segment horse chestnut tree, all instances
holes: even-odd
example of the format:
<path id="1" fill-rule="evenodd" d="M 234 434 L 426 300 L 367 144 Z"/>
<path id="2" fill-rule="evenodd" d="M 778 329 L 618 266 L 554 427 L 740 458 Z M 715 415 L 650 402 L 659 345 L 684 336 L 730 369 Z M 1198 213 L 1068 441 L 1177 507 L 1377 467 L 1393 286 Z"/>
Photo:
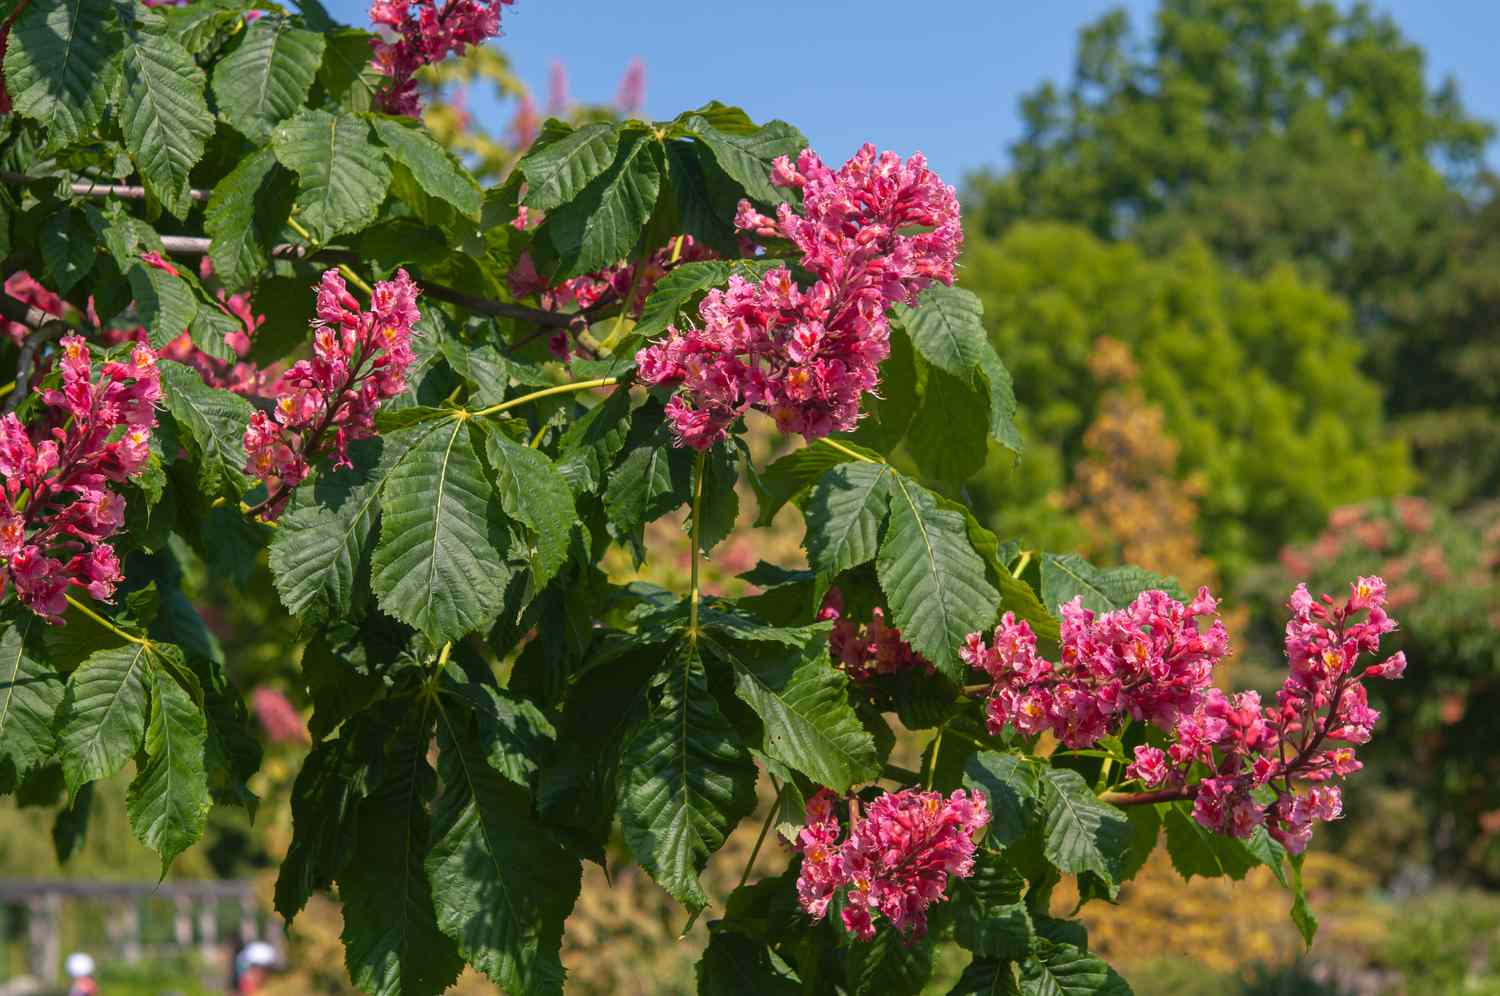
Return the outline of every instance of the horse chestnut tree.
<path id="1" fill-rule="evenodd" d="M 276 883 L 275 906 L 290 921 L 318 889 L 341 899 L 349 975 L 371 994 L 439 993 L 469 964 L 515 995 L 563 991 L 559 946 L 585 861 L 604 862 L 614 840 L 693 915 L 714 911 L 698 980 L 704 993 L 916 993 L 932 970 L 934 942 L 953 940 L 974 954 L 954 993 L 1128 992 L 1051 899 L 1067 875 L 1081 902 L 1113 898 L 1162 838 L 1186 879 L 1270 867 L 1292 892 L 1292 917 L 1312 937 L 1298 869 L 1315 823 L 1341 814 L 1339 787 L 1376 722 L 1362 682 L 1400 677 L 1405 657 L 1378 657 L 1390 620 L 1380 579 L 1360 577 L 1340 599 L 1291 594 L 1287 681 L 1271 703 L 1214 688 L 1213 667 L 1231 648 L 1208 591 L 1187 598 L 1165 577 L 1026 549 L 983 528 L 957 497 L 992 445 L 1020 453 L 1010 375 L 983 332 L 977 298 L 954 285 L 962 235 L 957 198 L 921 158 L 864 148 L 839 167 L 823 162 L 794 127 L 712 102 L 666 121 L 546 122 L 504 182 L 486 189 L 416 122 L 422 67 L 497 34 L 504 0 L 379 1 L 370 12 L 379 34 L 336 25 L 319 6 L 201 0 L 175 6 L 92 0 L 0 0 L 0 254 L 5 260 L 4 418 L 0 423 L 0 781 L 8 791 L 60 768 L 75 833 L 90 784 L 135 763 L 127 804 L 134 833 L 167 863 L 200 837 L 211 805 L 250 806 L 259 753 L 217 643 L 179 582 L 183 550 L 230 578 L 268 569 L 285 609 L 300 622 L 314 741 L 293 787 L 294 837 Z M 762 524 L 789 502 L 803 511 L 807 568 L 760 564 L 740 601 L 704 596 L 698 567 L 736 523 L 739 481 L 755 491 Z M 713 897 L 698 880 L 707 860 L 754 808 L 761 778 L 778 796 L 766 823 L 794 856 L 788 872 Z M 613 544 L 644 560 L 647 523 L 680 516 L 692 567 L 685 591 L 613 582 L 598 565 Z M 792 451 L 758 467 L 743 433 L 768 418 Z M 889 763 L 898 730 L 928 740 L 920 771 Z"/>

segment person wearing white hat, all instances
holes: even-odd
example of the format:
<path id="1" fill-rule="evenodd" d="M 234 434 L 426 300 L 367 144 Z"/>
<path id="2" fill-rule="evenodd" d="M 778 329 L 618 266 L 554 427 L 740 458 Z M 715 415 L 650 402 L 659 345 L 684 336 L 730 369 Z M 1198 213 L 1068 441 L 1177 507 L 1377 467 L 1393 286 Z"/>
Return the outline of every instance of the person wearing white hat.
<path id="1" fill-rule="evenodd" d="M 275 949 L 267 942 L 256 940 L 246 945 L 237 956 L 239 963 L 238 981 L 239 993 L 243 996 L 257 992 L 265 982 L 277 960 Z"/>
<path id="2" fill-rule="evenodd" d="M 76 952 L 69 955 L 65 962 L 65 969 L 71 981 L 67 996 L 94 996 L 98 991 L 98 986 L 94 979 L 95 963 L 91 956 L 83 952 Z"/>

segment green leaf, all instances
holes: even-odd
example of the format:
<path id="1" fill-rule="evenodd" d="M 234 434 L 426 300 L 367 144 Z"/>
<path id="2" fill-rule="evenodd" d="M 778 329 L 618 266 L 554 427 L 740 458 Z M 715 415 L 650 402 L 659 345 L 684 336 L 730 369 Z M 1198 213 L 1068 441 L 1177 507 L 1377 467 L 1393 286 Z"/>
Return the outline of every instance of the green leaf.
<path id="1" fill-rule="evenodd" d="M 756 486 L 758 505 L 757 526 L 768 526 L 776 514 L 787 502 L 796 500 L 803 494 L 830 468 L 856 458 L 822 441 L 797 450 L 773 462 L 752 481 Z"/>
<path id="2" fill-rule="evenodd" d="M 703 555 L 707 555 L 734 530 L 739 516 L 738 473 L 738 462 L 735 449 L 729 444 L 714 447 L 704 455 L 704 478 L 700 508 L 699 545 Z"/>
<path id="3" fill-rule="evenodd" d="M 506 515 L 528 527 L 530 542 L 526 555 L 531 567 L 532 584 L 535 591 L 543 589 L 567 560 L 570 534 L 577 520 L 572 491 L 550 459 L 539 451 L 516 442 L 497 430 L 486 434 L 487 455 L 494 472 L 501 505 Z"/>
<path id="4" fill-rule="evenodd" d="M 1174 869 L 1187 881 L 1196 876 L 1208 878 L 1227 876 L 1238 882 L 1258 862 L 1240 840 L 1214 833 L 1196 822 L 1184 805 L 1167 806 L 1162 815 L 1166 830 L 1168 852 Z"/>
<path id="5" fill-rule="evenodd" d="M 778 969 L 773 963 L 769 949 L 762 943 L 727 930 L 714 930 L 695 970 L 699 996 L 797 996 L 803 991 L 799 982 Z"/>
<path id="6" fill-rule="evenodd" d="M 1143 590 L 1162 589 L 1175 598 L 1182 599 L 1183 593 L 1174 580 L 1136 567 L 1126 566 L 1104 569 L 1095 567 L 1079 555 L 1044 553 L 1039 566 L 1043 602 L 1049 606 L 1059 606 L 1081 595 L 1083 607 L 1095 612 L 1108 612 L 1128 606 Z"/>
<path id="7" fill-rule="evenodd" d="M 455 982 L 464 964 L 452 940 L 440 931 L 424 866 L 431 824 L 426 807 L 435 793 L 435 775 L 426 758 L 429 724 L 423 723 L 419 733 L 404 730 L 383 765 L 382 785 L 358 806 L 355 854 L 338 880 L 344 920 L 341 938 L 345 946 L 345 962 L 351 978 L 362 991 L 376 996 L 427 996 L 444 992 Z"/>
<path id="8" fill-rule="evenodd" d="M 785 648 L 770 644 L 725 646 L 721 655 L 733 666 L 736 693 L 761 719 L 764 729 L 763 749 L 768 756 L 803 773 L 815 783 L 843 793 L 855 784 L 875 780 L 881 771 L 873 739 L 850 704 L 848 676 L 833 666 L 828 657 L 826 625 L 805 628 L 806 641 L 801 647 Z"/>
<path id="9" fill-rule="evenodd" d="M 15 21 L 9 36 L 4 69 L 5 81 L 15 112 L 45 125 L 49 148 L 61 148 L 95 135 L 118 74 L 117 54 L 121 37 L 113 5 L 109 0 L 33 0 Z"/>
<path id="10" fill-rule="evenodd" d="M 707 117 L 694 113 L 682 117 L 683 124 L 708 147 L 717 163 L 727 175 L 740 184 L 752 199 L 767 204 L 778 204 L 788 198 L 770 183 L 770 171 L 772 160 L 783 155 L 794 158 L 808 146 L 807 140 L 797 129 L 783 121 L 775 120 L 751 133 L 723 131 Z"/>
<path id="11" fill-rule="evenodd" d="M 921 402 L 908 428 L 909 450 L 923 474 L 941 481 L 960 483 L 977 473 L 985 462 L 990 421 L 988 397 L 982 386 L 976 389 L 969 378 L 955 377 L 936 367 L 929 367 Z"/>
<path id="12" fill-rule="evenodd" d="M 559 954 L 564 923 L 580 891 L 580 866 L 532 816 L 532 802 L 527 792 L 488 765 L 484 743 L 455 722 L 454 714 L 440 708 L 438 730 L 438 765 L 443 789 L 433 813 L 432 843 L 425 863 L 439 926 L 457 945 L 465 960 L 516 996 L 562 993 L 564 976 Z"/>
<path id="13" fill-rule="evenodd" d="M 634 130 L 623 133 L 615 161 L 574 197 L 551 211 L 538 234 L 544 232 L 562 264 L 556 277 L 570 277 L 592 272 L 625 259 L 634 247 L 658 197 L 661 179 L 659 144 L 651 134 Z"/>
<path id="14" fill-rule="evenodd" d="M 1130 844 L 1130 824 L 1123 813 L 1098 799 L 1083 778 L 1075 771 L 1047 766 L 1041 770 L 1041 802 L 1046 821 L 1044 851 L 1048 859 L 1061 870 L 1076 875 L 1091 870 L 1111 886 L 1111 895 L 1118 889 L 1124 859 Z"/>
<path id="15" fill-rule="evenodd" d="M 676 323 L 681 312 L 695 297 L 712 288 L 725 285 L 733 274 L 750 279 L 758 279 L 775 266 L 784 264 L 779 260 L 708 260 L 684 263 L 674 268 L 655 284 L 644 304 L 633 333 L 644 338 L 651 338 L 664 332 L 667 326 Z"/>
<path id="16" fill-rule="evenodd" d="M 238 358 L 238 354 L 228 341 L 227 336 L 245 331 L 245 324 L 227 310 L 222 303 L 204 298 L 198 301 L 198 309 L 188 331 L 193 345 L 203 353 L 221 362 L 233 364 Z"/>
<path id="17" fill-rule="evenodd" d="M 166 271 L 137 261 L 130 268 L 127 275 L 141 318 L 148 331 L 151 345 L 160 349 L 184 333 L 197 315 L 198 303 L 190 286 L 185 280 Z"/>
<path id="18" fill-rule="evenodd" d="M 846 950 L 846 979 L 849 996 L 915 996 L 923 989 L 933 970 L 934 945 L 930 938 L 910 940 L 888 925 L 879 927 L 874 938 L 867 942 L 852 942 Z"/>
<path id="19" fill-rule="evenodd" d="M 126 147 L 149 189 L 169 212 L 184 220 L 192 208 L 190 170 L 201 159 L 215 124 L 203 95 L 206 78 L 190 53 L 172 37 L 159 34 L 139 33 L 124 48 L 120 123 Z"/>
<path id="20" fill-rule="evenodd" d="M 168 33 L 188 51 L 195 55 L 217 49 L 243 22 L 244 8 L 231 0 L 199 0 L 182 7 L 156 7 L 156 13 L 165 19 Z"/>
<path id="21" fill-rule="evenodd" d="M 381 489 L 389 475 L 415 441 L 414 435 L 381 438 L 351 447 L 352 468 L 323 473 L 298 488 L 271 541 L 268 561 L 277 593 L 288 612 L 314 624 L 348 617 L 353 610 L 356 578 L 368 566 Z"/>
<path id="22" fill-rule="evenodd" d="M 221 116 L 253 142 L 261 145 L 270 137 L 273 128 L 302 108 L 322 59 L 325 44 L 322 34 L 293 27 L 285 17 L 266 16 L 249 25 L 239 46 L 217 64 L 213 74 L 212 89 Z"/>
<path id="23" fill-rule="evenodd" d="M 981 849 L 976 856 L 975 870 L 971 878 L 959 882 L 955 899 L 955 937 L 961 945 L 975 953 L 976 957 L 995 959 L 1018 959 L 1027 956 L 1033 940 L 1031 921 L 1022 898 L 1026 881 L 997 852 Z"/>
<path id="24" fill-rule="evenodd" d="M 338 235 L 359 230 L 374 222 L 391 180 L 391 172 L 379 148 L 372 142 L 369 124 L 347 113 L 309 110 L 274 128 L 271 145 L 279 162 L 298 175 L 299 188 L 295 201 L 296 214 L 320 244 Z"/>
<path id="25" fill-rule="evenodd" d="M 194 370 L 174 361 L 162 361 L 157 365 L 161 375 L 164 404 L 180 429 L 191 442 L 191 449 L 197 464 L 199 485 L 205 495 L 215 495 L 227 492 L 236 500 L 249 483 L 242 470 L 245 462 L 243 439 L 251 414 L 251 405 L 243 398 L 226 390 L 209 387 Z"/>
<path id="26" fill-rule="evenodd" d="M 97 251 L 95 235 L 82 212 L 66 206 L 43 221 L 40 237 L 40 245 L 47 274 L 58 293 L 65 294 L 86 277 L 93 270 Z"/>
<path id="27" fill-rule="evenodd" d="M 824 472 L 810 492 L 804 511 L 806 522 L 805 547 L 812 567 L 831 576 L 875 558 L 881 525 L 887 516 L 892 475 L 888 465 L 851 461 Z"/>
<path id="28" fill-rule="evenodd" d="M 145 734 L 145 762 L 127 791 L 127 814 L 136 839 L 161 855 L 163 876 L 175 857 L 202 837 L 211 803 L 204 760 L 206 726 L 202 712 L 187 691 L 159 667 L 154 669 L 150 721 Z"/>
<path id="29" fill-rule="evenodd" d="M 341 739 L 322 741 L 308 754 L 293 784 L 290 801 L 293 835 L 275 885 L 274 907 L 289 924 L 315 890 L 327 887 L 350 861 L 357 846 L 357 824 L 355 817 L 359 801 L 379 783 L 380 770 L 372 768 L 365 746 L 354 741 L 347 724 Z"/>
<path id="30" fill-rule="evenodd" d="M 980 354 L 980 366 L 989 392 L 990 404 L 990 422 L 989 431 L 992 438 L 1018 456 L 1023 452 L 1024 445 L 1015 422 L 1017 403 L 1011 374 L 991 345 L 986 343 Z"/>
<path id="31" fill-rule="evenodd" d="M 380 87 L 386 78 L 373 66 L 371 58 L 371 42 L 375 36 L 368 31 L 346 28 L 342 28 L 323 34 L 326 44 L 322 61 L 317 73 L 317 80 L 331 99 L 350 112 L 365 112 L 371 110 Z"/>
<path id="32" fill-rule="evenodd" d="M 1302 871 L 1304 854 L 1290 855 L 1289 864 L 1291 868 L 1292 888 L 1294 897 L 1290 912 L 1291 918 L 1298 928 L 1306 947 L 1310 948 L 1318 928 L 1318 920 L 1307 903 Z"/>
<path id="33" fill-rule="evenodd" d="M 1036 766 L 1019 755 L 989 751 L 979 753 L 970 758 L 965 767 L 964 785 L 982 791 L 988 799 L 991 817 L 987 838 L 1008 846 L 1023 837 L 1037 817 L 1041 788 Z"/>
<path id="34" fill-rule="evenodd" d="M 965 669 L 956 652 L 969 633 L 988 629 L 995 621 L 1000 595 L 986 580 L 983 563 L 970 545 L 963 516 L 941 508 L 927 490 L 901 475 L 893 475 L 889 522 L 877 556 L 877 574 L 892 611 L 893 621 L 910 645 L 951 678 L 961 682 Z"/>
<path id="35" fill-rule="evenodd" d="M 639 864 L 682 904 L 696 913 L 709 903 L 697 878 L 710 856 L 720 848 L 733 828 L 755 808 L 756 767 L 708 690 L 707 678 L 697 647 L 685 640 L 673 651 L 659 680 L 658 696 L 648 716 L 630 731 L 622 750 L 619 808 L 625 841 Z"/>
<path id="36" fill-rule="evenodd" d="M 547 212 L 574 199 L 595 178 L 606 171 L 615 160 L 620 133 L 614 124 L 600 122 L 585 125 L 554 141 L 536 147 L 520 160 L 517 167 L 526 180 L 527 191 L 523 204 L 530 209 Z"/>
<path id="37" fill-rule="evenodd" d="M 392 161 L 404 165 L 426 193 L 451 205 L 461 214 L 478 221 L 483 204 L 483 194 L 477 182 L 444 148 L 418 128 L 385 116 L 373 116 L 374 129 Z"/>
<path id="38" fill-rule="evenodd" d="M 380 542 L 373 556 L 371 586 L 383 611 L 423 632 L 436 645 L 488 627 L 502 608 L 508 572 L 504 564 L 505 539 L 502 521 L 492 486 L 486 478 L 467 419 L 449 419 L 419 424 L 387 436 L 387 443 L 407 448 L 386 479 L 381 499 L 383 507 Z"/>
<path id="39" fill-rule="evenodd" d="M 982 305 L 974 293 L 958 288 L 934 284 L 922 292 L 915 307 L 905 314 L 904 325 L 917 353 L 933 366 L 966 383 L 972 383 L 972 374 L 980 365 L 984 349 L 990 345 L 982 323 Z"/>
<path id="40" fill-rule="evenodd" d="M 577 495 L 596 491 L 603 482 L 605 472 L 625 444 L 630 428 L 631 401 L 627 390 L 616 389 L 610 396 L 590 409 L 570 425 L 559 442 L 558 471 Z"/>
<path id="41" fill-rule="evenodd" d="M 1014 967 L 1010 961 L 976 958 L 965 969 L 953 988 L 949 990 L 947 996 L 1016 996 L 1019 992 Z"/>
<path id="42" fill-rule="evenodd" d="M 683 451 L 674 446 L 664 421 L 652 427 L 645 419 L 637 419 L 625 457 L 609 476 L 603 497 L 606 516 L 617 537 L 637 536 L 644 525 L 689 501 L 691 466 Z M 637 561 L 641 559 L 643 550 L 637 549 Z"/>
<path id="43" fill-rule="evenodd" d="M 248 286 L 269 263 L 269 249 L 280 232 L 291 209 L 293 184 L 290 176 L 276 161 L 274 151 L 263 147 L 240 161 L 233 171 L 216 185 L 207 203 L 203 228 L 211 238 L 209 254 L 217 276 L 233 291 Z"/>
<path id="44" fill-rule="evenodd" d="M 28 611 L 10 620 L 0 634 L 0 785 L 7 789 L 19 784 L 37 765 L 51 756 L 55 747 L 54 718 L 64 697 L 64 679 L 48 662 L 42 636 L 47 625 Z"/>
<path id="45" fill-rule="evenodd" d="M 1128 984 L 1103 961 L 1071 945 L 1039 941 L 1037 953 L 1021 964 L 1020 989 L 1022 996 L 1130 996 L 1131 990 Z"/>
<path id="46" fill-rule="evenodd" d="M 93 652 L 69 677 L 58 717 L 58 750 L 70 794 L 85 783 L 114 775 L 142 746 L 150 695 L 147 687 L 148 651 L 142 643 Z"/>

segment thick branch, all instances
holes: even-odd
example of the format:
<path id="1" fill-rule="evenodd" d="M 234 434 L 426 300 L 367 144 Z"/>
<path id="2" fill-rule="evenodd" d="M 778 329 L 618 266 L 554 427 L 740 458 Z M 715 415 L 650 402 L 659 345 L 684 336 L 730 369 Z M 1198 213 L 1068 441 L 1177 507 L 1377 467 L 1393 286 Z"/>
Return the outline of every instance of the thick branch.
<path id="1" fill-rule="evenodd" d="M 55 316 L 39 308 L 27 305 L 15 299 L 4 293 L 0 293 L 0 315 L 10 320 L 24 325 L 36 331 L 49 322 L 55 320 Z"/>

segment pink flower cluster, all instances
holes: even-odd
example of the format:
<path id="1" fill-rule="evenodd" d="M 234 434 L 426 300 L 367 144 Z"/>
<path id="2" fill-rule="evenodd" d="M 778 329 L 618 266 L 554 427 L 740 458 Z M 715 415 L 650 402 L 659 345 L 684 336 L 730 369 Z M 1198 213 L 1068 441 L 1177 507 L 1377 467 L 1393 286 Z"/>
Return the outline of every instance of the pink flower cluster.
<path id="1" fill-rule="evenodd" d="M 390 80 L 378 96 L 379 108 L 387 113 L 415 116 L 421 111 L 415 74 L 423 66 L 441 61 L 451 54 L 462 55 L 468 46 L 481 44 L 500 33 L 501 7 L 511 5 L 515 0 L 446 0 L 439 9 L 435 0 L 376 0 L 370 6 L 370 19 L 375 24 L 390 28 L 396 34 L 393 41 L 380 36 L 372 40 L 374 66 Z"/>
<path id="2" fill-rule="evenodd" d="M 252 708 L 268 740 L 274 743 L 307 743 L 310 739 L 304 720 L 290 700 L 281 691 L 265 686 L 259 686 L 252 691 L 251 698 Z"/>
<path id="3" fill-rule="evenodd" d="M 1031 626 L 1006 612 L 989 646 L 979 633 L 970 634 L 959 656 L 971 666 L 986 672 L 994 682 L 987 705 L 989 730 L 995 734 L 1008 723 L 1027 735 L 1048 731 L 1070 748 L 1088 747 L 1113 731 L 1124 718 L 1136 718 L 1169 730 L 1180 715 L 1194 711 L 1209 686 L 1214 665 L 1228 653 L 1228 636 L 1217 616 L 1217 601 L 1203 587 L 1188 606 L 1157 590 L 1142 592 L 1129 607 L 1097 616 L 1082 606 L 1079 597 L 1061 607 L 1061 663 L 1057 666 L 1038 655 Z M 1213 618 L 1207 630 L 1199 629 L 1199 618 Z"/>
<path id="4" fill-rule="evenodd" d="M 638 374 L 647 385 L 681 385 L 666 409 L 678 444 L 704 450 L 723 438 L 731 422 L 752 407 L 770 413 L 782 431 L 814 438 L 853 428 L 859 419 L 861 396 L 877 387 L 879 365 L 890 352 L 886 311 L 896 302 L 914 303 L 918 293 L 933 281 L 951 284 L 962 237 L 956 193 L 931 172 L 920 152 L 906 161 L 867 144 L 838 171 L 828 169 L 811 150 L 802 152 L 795 168 L 784 156 L 775 161 L 771 180 L 779 186 L 802 190 L 802 214 L 783 202 L 774 220 L 742 200 L 735 224 L 744 232 L 792 241 L 814 283 L 804 291 L 786 267 L 776 267 L 755 283 L 733 276 L 726 290 L 711 290 L 699 308 L 703 328 L 669 329 L 663 339 L 639 351 Z"/>
<path id="5" fill-rule="evenodd" d="M 243 438 L 247 456 L 246 472 L 268 483 L 278 482 L 261 511 L 268 520 L 279 516 L 294 487 L 306 477 L 312 460 L 331 450 L 337 467 L 348 467 L 347 443 L 374 434 L 373 416 L 380 402 L 406 390 L 405 373 L 413 358 L 409 340 L 419 316 L 416 300 L 419 290 L 403 268 L 392 279 L 375 284 L 370 311 L 364 311 L 336 270 L 324 271 L 317 293 L 312 358 L 298 361 L 279 379 L 273 418 L 261 410 L 254 413 Z"/>
<path id="6" fill-rule="evenodd" d="M 1382 636 L 1397 628 L 1385 611 L 1386 585 L 1380 577 L 1359 577 L 1342 606 L 1326 595 L 1315 601 L 1302 584 L 1292 593 L 1285 642 L 1290 672 L 1277 694 L 1275 707 L 1262 707 L 1259 694 L 1250 690 L 1231 697 L 1213 688 L 1192 712 L 1179 717 L 1168 749 L 1140 746 L 1126 774 L 1150 788 L 1185 785 L 1195 764 L 1208 771 L 1191 789 L 1196 821 L 1212 830 L 1246 839 L 1260 825 L 1294 854 L 1306 849 L 1314 822 L 1336 820 L 1342 812 L 1341 790 L 1335 781 L 1361 768 L 1354 747 L 1369 741 L 1379 714 L 1369 707 L 1364 678 L 1399 679 L 1406 667 L 1404 652 L 1377 663 L 1359 664 L 1363 656 L 1377 653 Z"/>
<path id="7" fill-rule="evenodd" d="M 796 887 L 800 906 L 816 920 L 823 919 L 836 893 L 847 888 L 841 919 L 847 931 L 866 942 L 875 935 L 874 914 L 883 915 L 902 935 L 917 939 L 926 933 L 928 906 L 945 898 L 949 874 L 967 879 L 974 872 L 974 837 L 991 818 L 983 794 L 956 790 L 946 799 L 939 793 L 911 789 L 880 795 L 861 818 L 857 799 L 849 802 L 850 826 L 846 838 L 840 843 L 841 825 L 836 808 L 837 796 L 823 788 L 807 801 L 806 822 L 793 845 L 804 857 Z"/>
<path id="8" fill-rule="evenodd" d="M 46 390 L 42 399 L 67 421 L 50 431 L 51 438 L 34 444 L 28 430 L 13 413 L 0 420 L 0 477 L 5 481 L 0 496 L 0 598 L 11 585 L 20 601 L 49 622 L 57 622 L 65 609 L 68 586 L 84 587 L 95 599 L 108 600 L 122 577 L 119 560 L 107 540 L 123 527 L 125 499 L 108 485 L 127 482 L 148 463 L 150 432 L 156 424 L 155 406 L 161 395 L 156 355 L 147 346 L 136 344 L 127 361 L 105 361 L 97 380 L 93 378 L 91 353 L 84 338 L 70 334 L 59 341 L 62 388 Z"/>
<path id="9" fill-rule="evenodd" d="M 871 621 L 866 626 L 844 616 L 844 603 L 842 592 L 837 588 L 830 588 L 817 615 L 820 621 L 835 621 L 830 637 L 830 654 L 834 661 L 856 682 L 865 682 L 878 675 L 898 673 L 918 667 L 929 674 L 935 673 L 932 664 L 913 650 L 902 638 L 900 630 L 885 624 L 883 609 L 873 608 Z"/>

